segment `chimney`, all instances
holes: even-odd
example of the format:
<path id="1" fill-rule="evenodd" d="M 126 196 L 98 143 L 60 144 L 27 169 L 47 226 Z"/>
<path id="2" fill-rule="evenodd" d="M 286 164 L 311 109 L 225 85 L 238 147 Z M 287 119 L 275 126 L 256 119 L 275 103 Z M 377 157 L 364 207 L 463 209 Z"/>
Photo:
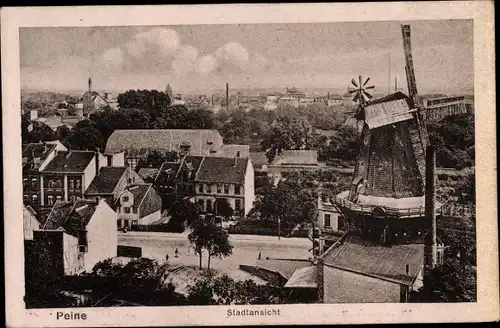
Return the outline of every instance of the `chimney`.
<path id="1" fill-rule="evenodd" d="M 229 86 L 227 82 L 226 85 L 226 109 L 229 110 Z"/>
<path id="2" fill-rule="evenodd" d="M 92 81 L 90 77 L 88 80 L 88 90 L 91 94 L 92 90 Z"/>
<path id="3" fill-rule="evenodd" d="M 436 216 L 436 210 L 435 206 L 436 200 L 436 179 L 435 175 L 436 159 L 434 146 L 427 146 L 426 153 L 425 202 L 425 228 L 426 230 L 424 244 L 424 288 L 430 293 L 431 286 L 430 273 L 437 263 L 436 259 L 437 255 Z"/>
<path id="4" fill-rule="evenodd" d="M 410 275 L 410 267 L 407 263 L 405 267 L 406 267 L 406 271 L 405 269 L 406 272 L 406 275 Z"/>
<path id="5" fill-rule="evenodd" d="M 395 92 L 399 91 L 398 90 L 398 76 L 395 76 Z"/>
<path id="6" fill-rule="evenodd" d="M 100 166 L 99 168 L 99 166 L 100 162 L 99 164 L 99 157 L 100 153 L 99 152 L 99 148 L 96 148 L 95 152 L 96 174 L 98 174 Z"/>

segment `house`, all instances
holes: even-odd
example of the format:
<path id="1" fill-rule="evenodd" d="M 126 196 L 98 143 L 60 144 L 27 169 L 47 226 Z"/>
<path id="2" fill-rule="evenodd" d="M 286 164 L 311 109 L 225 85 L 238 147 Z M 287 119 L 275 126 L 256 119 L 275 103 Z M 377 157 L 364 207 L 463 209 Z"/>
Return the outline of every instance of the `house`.
<path id="1" fill-rule="evenodd" d="M 278 105 L 286 106 L 290 106 L 296 108 L 298 108 L 299 104 L 299 98 L 285 96 L 278 99 Z"/>
<path id="2" fill-rule="evenodd" d="M 104 166 L 106 167 L 101 167 L 98 173 L 94 178 L 87 189 L 86 189 L 84 194 L 85 198 L 105 199 L 111 208 L 115 209 L 115 204 L 118 198 L 129 184 L 144 183 L 144 180 L 134 171 L 130 167 L 120 166 L 119 167 L 113 166 Z"/>
<path id="3" fill-rule="evenodd" d="M 106 93 L 102 96 L 96 91 L 92 91 L 92 80 L 93 79 L 89 78 L 88 83 L 88 91 L 85 92 L 82 97 L 83 109 L 83 114 L 88 115 L 94 111 L 100 109 L 104 107 L 109 106 L 114 109 L 117 109 L 118 105 L 116 97 L 113 97 L 110 93 Z"/>
<path id="4" fill-rule="evenodd" d="M 134 184 L 130 184 L 120 193 L 118 198 L 115 203 L 116 212 L 118 216 L 117 219 L 117 226 L 119 229 L 124 228 L 130 229 L 136 225 L 150 225 L 160 220 L 161 216 L 161 212 L 162 202 L 161 198 L 151 184 L 141 183 L 136 183 Z"/>
<path id="5" fill-rule="evenodd" d="M 327 249 L 343 234 L 345 229 L 345 225 L 344 220 L 342 214 L 331 199 L 327 198 L 328 197 L 319 196 L 318 199 L 317 211 L 318 215 L 319 237 L 319 253 L 321 254 Z"/>
<path id="6" fill-rule="evenodd" d="M 318 282 L 319 302 L 324 303 L 391 303 L 408 302 L 411 291 L 421 287 L 423 278 L 424 244 L 394 245 L 387 247 L 364 240 L 357 236 L 344 235 L 324 253 L 320 257 L 318 263 Z"/>
<path id="7" fill-rule="evenodd" d="M 66 151 L 59 151 L 44 168 L 40 170 L 40 176 L 41 192 L 40 197 L 42 206 L 52 207 L 57 201 L 73 201 L 78 198 L 82 198 L 85 192 L 101 167 L 106 166 L 108 162 L 107 158 L 97 151 L 92 151 L 68 150 Z"/>
<path id="8" fill-rule="evenodd" d="M 39 229 L 40 225 L 37 219 L 36 218 L 36 214 L 37 214 L 33 208 L 29 205 L 23 205 L 23 220 L 24 240 L 27 241 L 32 241 L 33 239 L 33 231 Z"/>
<path id="9" fill-rule="evenodd" d="M 41 194 L 42 190 L 41 185 L 41 175 L 40 171 L 44 169 L 51 160 L 56 156 L 58 152 L 67 151 L 67 148 L 58 141 L 51 142 L 45 142 L 24 144 L 22 148 L 23 189 L 23 203 L 32 207 L 36 210 L 40 207 L 42 198 Z"/>
<path id="10" fill-rule="evenodd" d="M 226 199 L 233 210 L 242 215 L 246 215 L 253 206 L 255 200 L 254 183 L 254 172 L 252 163 L 248 157 L 235 158 L 207 156 L 187 156 L 178 163 L 164 163 L 160 169 L 156 178 L 155 185 L 164 199 L 173 195 L 177 198 L 188 198 L 200 205 L 204 212 L 218 214 L 217 207 L 217 200 Z"/>
<path id="11" fill-rule="evenodd" d="M 60 201 L 55 204 L 51 212 L 41 225 L 40 229 L 34 231 L 34 248 L 38 254 L 38 259 L 47 270 L 47 274 L 59 277 L 67 275 L 78 275 L 85 272 L 91 272 L 95 264 L 105 259 L 117 256 L 117 247 L 116 214 L 103 199 L 98 202 L 91 200 L 80 200 L 73 202 Z"/>
<path id="12" fill-rule="evenodd" d="M 288 97 L 298 99 L 305 98 L 306 96 L 307 95 L 303 92 L 299 90 L 294 87 L 290 88 L 286 88 L 286 93 L 285 91 L 284 97 Z"/>
<path id="13" fill-rule="evenodd" d="M 217 130 L 191 129 L 172 129 L 158 130 L 148 129 L 146 130 L 115 130 L 108 139 L 106 145 L 105 154 L 108 155 L 124 152 L 126 163 L 134 169 L 140 160 L 146 158 L 149 152 L 153 151 L 166 152 L 176 152 L 183 156 L 189 155 L 196 156 L 205 156 L 234 157 L 239 156 L 243 157 L 248 156 L 249 147 L 244 145 L 223 145 L 222 137 Z"/>

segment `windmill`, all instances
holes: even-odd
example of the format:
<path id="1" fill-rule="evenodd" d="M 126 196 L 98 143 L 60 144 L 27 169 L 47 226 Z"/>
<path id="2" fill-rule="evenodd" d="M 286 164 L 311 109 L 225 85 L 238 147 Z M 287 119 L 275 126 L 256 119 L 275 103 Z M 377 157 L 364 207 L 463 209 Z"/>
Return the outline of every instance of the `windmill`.
<path id="1" fill-rule="evenodd" d="M 373 97 L 367 90 L 370 90 L 376 88 L 372 85 L 369 85 L 370 77 L 365 80 L 363 78 L 360 74 L 358 78 L 358 84 L 353 77 L 351 81 L 352 86 L 349 86 L 348 89 L 349 94 L 354 94 L 353 102 L 358 103 L 358 109 L 355 116 L 358 120 L 363 120 L 364 118 L 360 116 L 363 114 L 363 109 L 369 102 Z"/>
<path id="2" fill-rule="evenodd" d="M 425 122 L 430 119 L 441 118 L 451 115 L 467 113 L 464 97 L 449 97 L 425 100 L 418 95 L 411 48 L 410 25 L 402 25 L 402 31 L 408 89 L 408 95 L 399 91 L 374 100 L 366 90 L 374 88 L 368 85 L 369 78 L 364 80 L 359 76 L 359 83 L 353 79 L 351 82 L 355 88 L 350 88 L 349 93 L 354 94 L 358 103 L 357 120 L 363 124 L 361 135 L 360 146 L 350 190 L 342 192 L 336 196 L 336 205 L 350 226 L 356 227 L 365 235 L 378 242 L 382 240 L 392 243 L 403 236 L 412 240 L 422 235 L 424 218 L 425 156 L 426 147 L 429 143 Z"/>

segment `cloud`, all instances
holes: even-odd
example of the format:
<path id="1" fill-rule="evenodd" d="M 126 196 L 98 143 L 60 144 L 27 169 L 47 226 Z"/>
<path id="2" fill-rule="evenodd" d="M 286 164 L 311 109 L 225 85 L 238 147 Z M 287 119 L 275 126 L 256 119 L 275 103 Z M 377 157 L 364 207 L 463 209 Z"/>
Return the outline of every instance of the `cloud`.
<path id="1" fill-rule="evenodd" d="M 216 67 L 216 60 L 214 56 L 212 55 L 205 55 L 200 58 L 198 62 L 197 68 L 197 72 L 206 74 L 212 72 Z"/>

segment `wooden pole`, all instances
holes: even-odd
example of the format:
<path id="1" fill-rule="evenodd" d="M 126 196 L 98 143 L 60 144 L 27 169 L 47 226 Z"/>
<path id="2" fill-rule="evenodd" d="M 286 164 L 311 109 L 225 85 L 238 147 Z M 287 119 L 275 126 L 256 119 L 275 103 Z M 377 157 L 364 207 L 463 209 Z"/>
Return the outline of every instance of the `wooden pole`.
<path id="1" fill-rule="evenodd" d="M 436 178 L 435 174 L 436 162 L 436 156 L 434 146 L 427 146 L 426 153 L 426 173 L 425 196 L 425 230 L 426 228 L 424 244 L 424 289 L 429 293 L 432 286 L 431 285 L 431 275 L 430 275 L 436 264 L 437 250 L 437 244 L 436 207 Z"/>

